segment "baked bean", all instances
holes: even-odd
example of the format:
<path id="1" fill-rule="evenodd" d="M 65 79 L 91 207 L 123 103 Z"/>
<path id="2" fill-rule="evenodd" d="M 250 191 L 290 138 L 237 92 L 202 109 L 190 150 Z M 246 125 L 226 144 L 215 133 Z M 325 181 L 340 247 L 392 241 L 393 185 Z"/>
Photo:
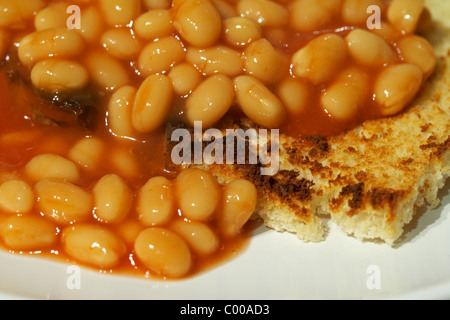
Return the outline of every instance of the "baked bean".
<path id="1" fill-rule="evenodd" d="M 208 172 L 198 169 L 185 169 L 177 176 L 175 184 L 178 202 L 182 215 L 190 220 L 203 221 L 210 220 L 214 214 L 220 202 L 220 186 L 214 177 Z"/>
<path id="2" fill-rule="evenodd" d="M 140 232 L 142 232 L 146 227 L 142 226 L 137 220 L 133 220 L 127 219 L 126 220 L 114 226 L 114 230 L 113 230 L 116 234 L 118 236 L 126 243 L 126 245 L 132 248 L 134 245 L 134 243 Z"/>
<path id="3" fill-rule="evenodd" d="M 262 31 L 260 26 L 254 21 L 244 17 L 233 17 L 228 19 L 223 22 L 224 28 L 224 38 L 227 44 L 238 47 L 242 47 L 247 45 L 253 41 L 258 40 L 262 37 Z"/>
<path id="4" fill-rule="evenodd" d="M 129 178 L 134 178 L 138 177 L 140 173 L 139 166 L 136 159 L 134 154 L 129 150 L 122 148 L 116 148 L 110 151 L 109 159 L 116 173 L 117 173 L 124 177 Z"/>
<path id="5" fill-rule="evenodd" d="M 424 74 L 424 77 L 427 78 L 432 74 L 436 66 L 437 60 L 433 48 L 430 44 L 425 38 L 416 35 L 412 35 L 401 39 L 398 43 L 398 47 L 403 58 L 405 62 L 416 65 L 421 69 Z"/>
<path id="6" fill-rule="evenodd" d="M 228 237 L 232 237 L 238 235 L 244 226 L 255 212 L 257 200 L 257 190 L 254 184 L 247 180 L 241 180 L 243 179 L 231 182 L 224 186 L 222 198 L 222 205 L 218 221 L 220 230 L 223 236 Z"/>
<path id="7" fill-rule="evenodd" d="M 80 140 L 75 143 L 75 144 L 70 150 L 68 154 L 69 159 L 80 166 L 86 169 L 94 170 L 98 168 L 103 156 L 103 152 L 105 148 L 105 146 L 102 140 L 98 138 L 94 137 L 88 137 Z"/>
<path id="8" fill-rule="evenodd" d="M 340 36 L 333 34 L 324 34 L 312 40 L 304 47 L 295 53 L 292 58 L 292 71 L 295 76 L 308 79 L 314 84 L 319 84 L 324 83 L 330 80 L 344 63 L 347 56 L 347 46 L 345 42 Z"/>
<path id="9" fill-rule="evenodd" d="M 105 29 L 105 22 L 103 17 L 101 13 L 96 6 L 90 6 L 81 10 L 81 15 L 80 19 L 81 23 L 81 29 L 73 29 L 81 35 L 83 39 L 90 43 L 96 43 L 101 35 Z"/>
<path id="10" fill-rule="evenodd" d="M 143 14 L 136 19 L 133 25 L 133 28 L 138 36 L 143 39 L 148 40 L 152 40 L 163 37 L 170 36 L 175 30 L 172 24 L 172 18 L 170 10 L 161 9 L 159 10 L 151 10 Z"/>
<path id="11" fill-rule="evenodd" d="M 180 236 L 173 232 L 162 228 L 150 228 L 141 232 L 137 238 L 134 246 L 136 255 L 141 262 L 148 268 L 159 275 L 174 278 L 178 278 L 186 275 L 191 270 L 192 262 L 191 252 L 187 244 Z"/>
<path id="12" fill-rule="evenodd" d="M 140 13 L 140 0 L 99 0 L 99 5 L 102 11 L 106 21 L 108 25 L 113 26 L 126 26 L 133 22 L 133 21 Z"/>
<path id="13" fill-rule="evenodd" d="M 343 21 L 351 25 L 359 25 L 366 26 L 367 21 L 371 14 L 366 12 L 370 6 L 377 6 L 383 11 L 385 5 L 383 0 L 343 0 L 342 7 L 342 15 Z"/>
<path id="14" fill-rule="evenodd" d="M 17 5 L 17 1 L 13 0 L 4 0 L 0 2 L 0 27 L 13 28 L 20 28 L 22 23 L 22 16 L 20 11 Z"/>
<path id="15" fill-rule="evenodd" d="M 227 0 L 212 0 L 213 5 L 214 5 L 222 19 L 223 20 L 233 17 L 237 16 L 238 15 L 237 11 L 235 7 L 232 3 L 228 3 Z"/>
<path id="16" fill-rule="evenodd" d="M 35 184 L 35 190 L 38 200 L 37 202 L 39 211 L 46 217 L 62 225 L 67 225 L 71 223 L 84 221 L 91 217 L 93 206 L 92 196 L 81 188 L 71 183 L 57 180 L 42 180 Z"/>
<path id="17" fill-rule="evenodd" d="M 130 189 L 122 178 L 115 174 L 108 174 L 101 178 L 95 185 L 93 189 L 94 205 L 94 214 L 99 221 L 105 223 L 111 223 L 115 224 L 124 220 L 128 215 L 131 208 L 132 200 L 132 194 Z"/>
<path id="18" fill-rule="evenodd" d="M 284 6 L 273 1 L 259 0 L 242 0 L 237 3 L 237 9 L 240 15 L 248 18 L 256 22 L 262 26 L 270 26 L 270 27 L 286 25 L 288 23 L 289 17 L 288 9 Z"/>
<path id="19" fill-rule="evenodd" d="M 11 180 L 5 182 L 0 185 L 0 209 L 5 212 L 9 213 L 24 214 L 30 212 L 34 205 L 35 199 L 34 193 L 32 189 L 25 181 L 19 180 Z"/>
<path id="20" fill-rule="evenodd" d="M 191 45 L 202 48 L 208 47 L 214 44 L 219 38 L 221 33 L 222 23 L 220 15 L 214 5 L 208 0 L 186 0 L 184 1 L 178 2 L 173 5 L 174 15 L 173 25 L 183 39 L 187 41 Z"/>
<path id="21" fill-rule="evenodd" d="M 110 230 L 100 226 L 83 224 L 68 227 L 63 230 L 61 242 L 62 241 L 64 252 L 77 261 L 89 265 L 103 269 L 113 268 L 118 265 L 126 254 L 127 250 L 126 246 L 123 241 L 119 238 Z"/>
<path id="22" fill-rule="evenodd" d="M 201 74 L 195 67 L 188 63 L 181 63 L 174 66 L 171 70 L 168 75 L 172 81 L 173 87 L 174 92 L 181 96 L 184 96 L 192 92 L 197 86 L 200 82 L 201 78 Z"/>
<path id="23" fill-rule="evenodd" d="M 45 179 L 59 179 L 68 181 L 73 182 L 78 181 L 80 177 L 80 173 L 78 167 L 71 161 L 62 156 L 55 154 L 41 154 L 36 156 L 29 161 L 24 168 L 24 172 L 27 177 L 34 182 Z"/>
<path id="24" fill-rule="evenodd" d="M 197 68 L 203 73 L 208 76 L 217 73 L 221 73 L 230 76 L 235 76 L 242 73 L 243 65 L 243 61 L 241 57 L 241 53 L 225 46 L 219 45 L 204 49 L 188 48 L 186 56 L 186 60 Z"/>
<path id="25" fill-rule="evenodd" d="M 0 224 L 0 236 L 8 248 L 15 250 L 41 250 L 46 249 L 57 243 L 59 235 L 57 227 L 51 222 L 41 218 L 42 217 L 26 216 L 13 216 L 8 218 Z"/>
<path id="26" fill-rule="evenodd" d="M 53 3 L 48 6 L 37 13 L 35 17 L 34 24 L 36 30 L 42 30 L 54 28 L 62 28 L 66 27 L 67 23 L 67 18 L 66 13 L 68 5 L 59 1 L 58 3 Z"/>
<path id="27" fill-rule="evenodd" d="M 147 182 L 140 190 L 138 194 L 137 205 L 137 209 L 139 221 L 145 226 L 151 227 L 152 226 L 161 226 L 165 225 L 169 222 L 176 212 L 173 186 L 171 181 L 163 177 L 153 177 L 147 181 Z"/>
<path id="28" fill-rule="evenodd" d="M 266 83 L 271 83 L 280 82 L 278 81 L 289 72 L 289 60 L 287 56 L 275 49 L 269 41 L 265 39 L 260 39 L 249 44 L 244 51 L 245 63 L 245 69 L 247 73 Z"/>
<path id="29" fill-rule="evenodd" d="M 181 42 L 175 36 L 171 36 L 157 39 L 144 47 L 139 56 L 138 65 L 139 70 L 143 76 L 148 76 L 154 74 L 168 71 L 173 65 L 183 60 L 185 56 L 185 51 Z"/>
<path id="30" fill-rule="evenodd" d="M 391 24 L 389 22 L 381 21 L 380 26 L 379 28 L 376 28 L 370 31 L 372 32 L 383 39 L 388 42 L 396 42 L 402 35 L 402 33 Z"/>
<path id="31" fill-rule="evenodd" d="M 328 87 L 321 97 L 321 104 L 325 109 L 329 115 L 336 119 L 348 121 L 355 117 L 360 109 L 367 103 L 369 88 L 369 75 L 356 67 L 354 68 L 350 68 L 342 72 L 333 83 L 332 85 Z"/>
<path id="32" fill-rule="evenodd" d="M 20 26 L 22 22 L 22 17 L 20 12 L 16 4 L 16 1 L 12 0 L 4 0 L 0 2 L 0 26 L 3 27 L 9 27 L 9 26 L 13 28 L 17 27 L 21 27 Z"/>
<path id="33" fill-rule="evenodd" d="M 56 58 L 54 59 L 46 59 L 36 63 L 31 72 L 30 78 L 34 86 L 38 89 L 53 92 L 69 91 L 82 89 L 88 85 L 89 81 L 89 74 L 85 68 L 80 64 L 74 61 L 66 60 Z"/>
<path id="34" fill-rule="evenodd" d="M 306 110 L 309 97 L 309 86 L 302 81 L 289 77 L 281 82 L 277 88 L 277 92 L 279 97 L 290 114 L 299 114 Z"/>
<path id="35" fill-rule="evenodd" d="M 30 18 L 38 11 L 44 6 L 44 1 L 40 0 L 18 1 L 16 0 L 2 0 L 0 3 L 0 27 L 5 27 L 11 29 L 22 29 L 26 27 L 25 21 Z"/>
<path id="36" fill-rule="evenodd" d="M 172 0 L 143 0 L 143 2 L 144 6 L 148 9 L 169 9 L 171 5 Z"/>
<path id="37" fill-rule="evenodd" d="M 422 84 L 423 74 L 420 68 L 411 64 L 399 64 L 387 68 L 381 71 L 381 72 L 376 79 L 374 87 L 374 94 L 375 100 L 380 106 L 380 111 L 383 115 L 387 116 L 396 114 L 404 109 L 414 98 L 420 89 Z"/>
<path id="38" fill-rule="evenodd" d="M 130 76 L 127 70 L 118 60 L 107 53 L 102 51 L 93 51 L 88 53 L 84 59 L 85 66 L 86 66 L 93 81 L 99 86 L 108 91 L 113 91 L 123 86 L 127 85 L 130 81 Z"/>
<path id="39" fill-rule="evenodd" d="M 422 13 L 424 9 L 425 4 L 425 0 L 392 0 L 388 8 L 387 17 L 388 21 L 392 23 L 396 28 L 407 34 L 410 34 L 414 32 L 420 19 Z"/>
<path id="40" fill-rule="evenodd" d="M 239 76 L 234 79 L 234 84 L 237 102 L 244 113 L 254 122 L 259 125 L 269 128 L 275 128 L 281 124 L 284 120 L 286 115 L 286 111 L 282 103 L 275 94 L 274 94 L 261 82 L 252 76 L 242 75 L 244 76 Z"/>
<path id="41" fill-rule="evenodd" d="M 127 85 L 116 90 L 111 97 L 108 106 L 108 112 L 107 119 L 109 127 L 112 133 L 117 136 L 122 137 L 134 137 L 134 129 L 131 118 L 132 110 L 137 90 L 135 87 Z"/>
<path id="42" fill-rule="evenodd" d="M 21 62 L 29 66 L 34 64 L 39 61 L 50 57 L 67 58 L 77 57 L 81 54 L 84 48 L 83 38 L 77 32 L 63 28 L 56 29 L 47 29 L 33 32 L 23 38 L 19 44 L 18 53 Z"/>
<path id="43" fill-rule="evenodd" d="M 392 48 L 382 38 L 371 32 L 359 29 L 351 31 L 347 36 L 346 39 L 350 55 L 358 62 L 366 66 L 377 67 L 381 67 L 387 64 L 395 62 L 398 58 Z"/>
<path id="44" fill-rule="evenodd" d="M 212 254 L 218 250 L 220 245 L 220 239 L 208 225 L 204 223 L 200 222 L 181 220 L 177 220 L 171 224 L 171 229 L 183 238 L 188 244 L 195 253 L 202 255 L 208 255 Z"/>
<path id="45" fill-rule="evenodd" d="M 135 102 L 132 111 L 132 124 L 136 130 L 142 133 L 146 133 L 154 131 L 163 124 L 170 110 L 173 90 L 170 78 L 164 75 L 152 75 L 146 78 L 136 93 Z"/>
<path id="46" fill-rule="evenodd" d="M 341 0 L 294 0 L 291 5 L 290 16 L 290 24 L 293 29 L 297 31 L 305 32 L 317 30 L 323 28 L 332 22 L 335 17 L 339 15 L 341 4 Z"/>
<path id="47" fill-rule="evenodd" d="M 107 31 L 102 35 L 101 40 L 102 45 L 106 50 L 110 54 L 115 57 L 119 59 L 126 60 L 132 60 L 139 55 L 142 46 L 141 41 L 137 39 L 129 28 L 114 28 Z"/>
<path id="48" fill-rule="evenodd" d="M 188 98 L 186 102 L 186 117 L 189 123 L 193 125 L 195 121 L 202 121 L 202 124 L 205 128 L 210 127 L 224 117 L 234 101 L 234 90 L 232 81 L 225 75 L 221 74 L 217 74 L 210 77 L 203 81 L 192 93 Z"/>

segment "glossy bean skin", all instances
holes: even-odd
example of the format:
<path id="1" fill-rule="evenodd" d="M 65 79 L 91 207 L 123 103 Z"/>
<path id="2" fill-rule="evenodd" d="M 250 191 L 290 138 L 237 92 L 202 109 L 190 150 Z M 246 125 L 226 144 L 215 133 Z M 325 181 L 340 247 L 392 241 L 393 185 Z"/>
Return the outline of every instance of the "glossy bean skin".
<path id="1" fill-rule="evenodd" d="M 252 216 L 255 211 L 258 197 L 256 188 L 253 183 L 246 180 L 236 180 L 224 186 L 221 211 L 220 210 L 219 227 L 222 234 L 226 237 L 233 237 L 239 234 L 244 226 Z"/>
<path id="2" fill-rule="evenodd" d="M 70 150 L 68 154 L 68 158 L 76 164 L 82 168 L 92 171 L 99 168 L 99 166 L 102 160 L 104 149 L 105 151 L 106 147 L 104 143 L 101 139 L 94 137 L 87 137 L 77 141 Z"/>
<path id="3" fill-rule="evenodd" d="M 63 230 L 61 242 L 62 242 L 64 251 L 72 258 L 79 262 L 102 269 L 107 269 L 112 268 L 118 265 L 127 252 L 127 248 L 123 241 L 119 238 L 110 230 L 99 226 L 86 224 L 79 224 L 77 225 L 68 227 Z"/>
<path id="4" fill-rule="evenodd" d="M 273 47 L 269 41 L 265 39 L 260 39 L 253 42 L 247 46 L 244 52 L 245 64 L 244 64 L 246 72 L 265 83 L 276 83 L 280 81 L 282 77 L 288 73 L 289 65 L 289 58 Z"/>
<path id="5" fill-rule="evenodd" d="M 21 62 L 29 66 L 33 65 L 39 61 L 49 57 L 70 58 L 79 56 L 85 47 L 84 43 L 80 35 L 76 32 L 62 28 L 56 29 L 47 29 L 31 33 L 23 38 L 19 45 L 18 52 Z"/>
<path id="6" fill-rule="evenodd" d="M 425 2 L 424 0 L 393 0 L 389 5 L 388 9 L 387 14 L 388 21 L 392 23 L 395 27 L 406 34 L 410 34 L 414 32 L 417 26 L 424 8 Z"/>
<path id="7" fill-rule="evenodd" d="M 277 96 L 270 91 L 264 84 L 257 79 L 251 76 L 239 76 L 234 79 L 234 84 L 237 102 L 244 113 L 255 123 L 268 128 L 277 128 L 284 120 L 286 116 L 286 111 L 282 103 Z"/>
<path id="8" fill-rule="evenodd" d="M 29 184 L 22 180 L 10 180 L 5 182 L 0 185 L 0 209 L 4 212 L 14 214 L 25 214 L 31 211 L 34 205 L 35 200 L 35 196 L 33 190 Z"/>
<path id="9" fill-rule="evenodd" d="M 189 63 L 181 63 L 174 66 L 171 70 L 168 75 L 172 82 L 174 92 L 181 96 L 185 96 L 191 93 L 197 86 L 201 81 L 201 74 L 198 69 Z"/>
<path id="10" fill-rule="evenodd" d="M 131 118 L 134 129 L 142 133 L 152 132 L 161 126 L 165 121 L 170 109 L 172 98 L 173 87 L 170 78 L 164 75 L 153 75 L 146 78 L 136 93 L 134 104 L 132 108 L 132 118 Z"/>
<path id="11" fill-rule="evenodd" d="M 50 154 L 44 154 L 38 155 L 34 157 L 29 161 L 25 167 L 25 175 L 30 179 L 35 182 L 40 180 L 47 179 L 59 179 L 72 182 L 79 180 L 80 174 L 78 167 L 74 163 L 68 159 L 57 154 L 48 153 Z"/>
<path id="12" fill-rule="evenodd" d="M 185 50 L 181 42 L 177 38 L 170 36 L 154 40 L 154 41 L 146 45 L 140 53 L 138 60 L 138 65 L 140 73 L 144 76 L 148 76 L 164 72 L 169 71 L 172 66 L 184 59 L 185 55 Z"/>
<path id="13" fill-rule="evenodd" d="M 437 59 L 433 49 L 429 42 L 424 38 L 420 36 L 415 35 L 411 35 L 399 41 L 398 47 L 403 57 L 405 62 L 416 65 L 421 69 L 424 74 L 425 79 L 429 77 L 434 71 L 436 67 L 437 63 Z"/>
<path id="14" fill-rule="evenodd" d="M 174 15 L 174 19 L 173 24 L 176 30 L 178 31 L 182 38 L 195 47 L 203 48 L 208 47 L 215 43 L 219 39 L 222 29 L 221 18 L 217 10 L 209 0 L 187 0 L 178 2 L 173 5 Z"/>
<path id="15" fill-rule="evenodd" d="M 262 36 L 262 32 L 261 28 L 257 23 L 250 19 L 243 17 L 233 17 L 224 21 L 224 30 L 223 30 L 225 41 L 229 44 L 236 47 L 243 47 L 247 45 L 256 40 L 259 40 Z"/>
<path id="16" fill-rule="evenodd" d="M 109 53 L 116 58 L 123 60 L 134 60 L 139 54 L 142 48 L 142 44 L 140 40 L 133 34 L 129 28 L 114 28 L 106 31 L 102 36 L 100 41 L 102 45 L 105 49 Z"/>
<path id="17" fill-rule="evenodd" d="M 93 82 L 106 91 L 114 91 L 121 87 L 130 84 L 130 76 L 128 70 L 120 62 L 120 61 L 106 52 L 98 50 L 91 51 L 93 52 L 88 52 L 84 59 L 84 63 L 88 71 Z"/>
<path id="18" fill-rule="evenodd" d="M 62 28 L 66 27 L 67 22 L 67 18 L 65 16 L 67 10 L 67 6 L 63 3 L 55 3 L 45 8 L 44 8 L 37 13 L 34 20 L 35 30 L 41 30 L 55 28 Z"/>
<path id="19" fill-rule="evenodd" d="M 388 68 L 382 71 L 376 79 L 374 90 L 375 101 L 380 105 L 380 110 L 383 115 L 393 115 L 398 113 L 403 110 L 413 99 L 422 86 L 423 74 L 420 68 L 414 65 L 408 64 L 399 64 Z"/>
<path id="20" fill-rule="evenodd" d="M 209 128 L 224 117 L 231 107 L 234 100 L 234 88 L 231 79 L 224 75 L 218 74 L 210 77 L 203 81 L 192 93 L 187 100 L 186 105 L 186 116 L 190 124 L 193 125 L 195 121 L 202 121 L 202 123 L 205 128 Z"/>
<path id="21" fill-rule="evenodd" d="M 69 60 L 53 59 L 47 59 L 39 62 L 34 66 L 31 72 L 31 79 L 33 84 L 36 88 L 50 92 L 55 92 L 79 90 L 85 88 L 89 82 L 89 73 L 81 64 Z"/>
<path id="22" fill-rule="evenodd" d="M 164 9 L 155 9 L 142 14 L 142 15 L 137 18 L 133 26 L 133 28 L 138 36 L 143 39 L 148 40 L 152 40 L 163 37 L 170 36 L 175 30 L 172 23 L 172 16 L 170 10 Z"/>
<path id="23" fill-rule="evenodd" d="M 288 9 L 284 6 L 273 1 L 257 0 L 242 0 L 237 3 L 237 9 L 241 16 L 246 17 L 256 22 L 262 26 L 269 26 L 273 27 L 287 25 L 289 16 Z"/>
<path id="24" fill-rule="evenodd" d="M 219 45 L 205 49 L 191 48 L 187 49 L 186 60 L 194 66 L 199 69 L 199 71 L 208 76 L 219 73 L 232 77 L 241 74 L 244 67 L 244 63 L 240 52 L 225 46 Z"/>
<path id="25" fill-rule="evenodd" d="M 132 122 L 132 110 L 134 103 L 137 90 L 134 86 L 127 85 L 120 88 L 114 92 L 110 99 L 108 106 L 108 114 L 107 119 L 109 127 L 111 131 L 115 136 L 124 137 L 132 137 L 136 134 Z"/>
<path id="26" fill-rule="evenodd" d="M 212 175 L 200 169 L 185 169 L 177 177 L 175 183 L 176 192 L 179 206 L 183 216 L 189 219 L 199 221 L 207 221 L 212 218 L 219 204 L 220 198 L 220 188 L 218 183 Z"/>
<path id="27" fill-rule="evenodd" d="M 126 26 L 130 24 L 139 14 L 141 9 L 141 5 L 139 0 L 99 0 L 99 6 L 107 23 L 111 26 Z"/>
<path id="28" fill-rule="evenodd" d="M 79 187 L 69 182 L 48 179 L 39 181 L 34 187 L 38 199 L 37 202 L 37 207 L 40 213 L 47 218 L 54 221 L 60 225 L 67 225 L 76 222 L 83 222 L 89 219 L 92 215 L 93 203 L 92 195 L 88 193 Z"/>
<path id="29" fill-rule="evenodd" d="M 59 238 L 59 233 L 56 225 L 49 221 L 45 220 L 40 217 L 30 216 L 13 216 L 8 218 L 0 223 L 0 236 L 9 249 L 26 251 L 47 249 L 58 242 Z"/>
<path id="30" fill-rule="evenodd" d="M 140 233 L 136 239 L 134 247 L 138 259 L 148 268 L 152 271 L 162 276 L 174 278 L 178 278 L 184 276 L 190 271 L 192 264 L 192 256 L 189 248 L 186 242 L 177 234 L 169 230 L 161 228 L 148 228 Z"/>
<path id="31" fill-rule="evenodd" d="M 161 226 L 168 224 L 175 214 L 176 204 L 175 198 L 173 192 L 174 187 L 171 181 L 163 177 L 153 177 L 147 181 L 147 183 L 140 189 L 137 201 L 137 206 L 138 218 L 141 224 L 148 227 Z"/>
<path id="32" fill-rule="evenodd" d="M 336 73 L 344 63 L 347 56 L 347 45 L 343 39 L 340 36 L 332 34 L 326 34 L 316 38 L 308 43 L 307 45 L 295 53 L 292 58 L 292 72 L 297 77 L 306 79 L 317 85 L 329 81 Z"/>
<path id="33" fill-rule="evenodd" d="M 309 86 L 305 82 L 289 77 L 280 82 L 277 89 L 277 93 L 280 99 L 283 103 L 287 110 L 291 114 L 298 115 L 306 110 L 307 106 L 308 99 L 310 95 L 309 90 Z"/>
<path id="34" fill-rule="evenodd" d="M 171 224 L 170 229 L 172 230 L 182 237 L 183 237 L 193 251 L 196 253 L 204 256 L 213 254 L 219 249 L 220 245 L 220 238 L 206 223 L 184 220 L 182 220 L 177 220 Z"/>
<path id="35" fill-rule="evenodd" d="M 95 208 L 93 213 L 99 221 L 108 224 L 116 224 L 122 222 L 129 214 L 133 200 L 132 192 L 124 180 L 119 176 L 115 174 L 109 174 L 102 177 L 95 185 L 93 189 L 94 204 Z"/>
<path id="36" fill-rule="evenodd" d="M 322 95 L 321 100 L 321 104 L 330 115 L 331 116 L 342 121 L 351 121 L 362 109 L 365 103 L 367 103 L 370 91 L 370 75 L 359 68 L 349 67 L 340 73 L 335 80 L 326 90 Z"/>
<path id="37" fill-rule="evenodd" d="M 346 38 L 350 55 L 361 64 L 366 66 L 379 68 L 397 61 L 398 57 L 390 46 L 380 37 L 371 32 L 359 29 L 357 29 L 349 33 Z"/>
<path id="38" fill-rule="evenodd" d="M 298 31 L 305 32 L 312 31 L 323 28 L 333 21 L 334 17 L 338 16 L 340 11 L 341 1 L 339 0 L 296 0 L 291 4 L 290 17 L 290 23 L 293 29 Z"/>

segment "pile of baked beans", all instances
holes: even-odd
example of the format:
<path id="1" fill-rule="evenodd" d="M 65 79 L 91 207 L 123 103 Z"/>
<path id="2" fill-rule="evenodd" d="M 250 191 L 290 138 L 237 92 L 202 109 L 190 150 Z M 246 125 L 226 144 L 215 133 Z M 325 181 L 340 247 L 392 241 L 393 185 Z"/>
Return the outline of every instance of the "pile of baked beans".
<path id="1" fill-rule="evenodd" d="M 64 252 L 77 261 L 103 269 L 110 269 L 128 259 L 131 251 L 150 270 L 167 277 L 181 277 L 189 274 L 198 258 L 219 251 L 224 239 L 238 235 L 254 211 L 256 204 L 256 189 L 249 181 L 239 180 L 221 187 L 211 175 L 196 169 L 187 169 L 171 180 L 161 176 L 147 177 L 146 183 L 137 188 L 131 188 L 124 172 L 131 167 L 128 154 L 119 160 L 122 169 L 99 177 L 93 185 L 81 187 L 79 182 L 96 175 L 87 169 L 101 162 L 98 144 L 113 143 L 128 145 L 147 139 L 168 121 L 181 120 L 188 124 L 201 121 L 204 128 L 212 127 L 232 111 L 244 115 L 258 125 L 267 128 L 280 128 L 298 120 L 315 123 L 317 116 L 340 122 L 352 122 L 366 119 L 374 115 L 389 116 L 403 111 L 418 93 L 424 82 L 435 71 L 436 59 L 432 47 L 420 34 L 430 26 L 431 17 L 422 0 L 73 0 L 0 0 L 0 54 L 2 59 L 15 49 L 21 64 L 27 68 L 32 87 L 49 93 L 93 91 L 106 99 L 100 108 L 109 137 L 93 135 L 80 140 L 66 154 L 44 153 L 33 156 L 13 179 L 0 178 L 0 236 L 6 246 L 15 251 L 34 251 L 61 243 Z M 380 25 L 369 29 L 370 5 L 380 9 Z M 74 3 L 80 10 L 79 18 L 66 10 Z M 68 18 L 80 21 L 79 27 L 69 28 Z"/>
<path id="2" fill-rule="evenodd" d="M 218 184 L 214 177 L 200 169 L 185 169 L 173 181 L 161 176 L 152 177 L 135 192 L 119 174 L 107 174 L 97 181 L 89 191 L 77 185 L 81 178 L 80 169 L 73 160 L 51 153 L 34 156 L 24 168 L 21 179 L 10 179 L 0 184 L 0 236 L 9 249 L 19 251 L 33 251 L 61 247 L 67 255 L 82 263 L 105 270 L 117 267 L 132 252 L 141 263 L 158 275 L 174 278 L 185 276 L 193 270 L 194 256 L 206 257 L 220 251 L 223 240 L 238 236 L 255 209 L 257 197 L 256 186 L 245 180 L 237 180 L 223 186 Z M 80 153 L 79 146 L 74 146 L 71 153 L 72 158 L 96 160 Z"/>

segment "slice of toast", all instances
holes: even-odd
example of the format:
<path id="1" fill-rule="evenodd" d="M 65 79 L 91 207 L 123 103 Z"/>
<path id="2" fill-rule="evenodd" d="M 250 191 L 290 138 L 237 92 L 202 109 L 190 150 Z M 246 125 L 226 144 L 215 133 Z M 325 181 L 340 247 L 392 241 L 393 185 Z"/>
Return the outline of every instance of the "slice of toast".
<path id="1" fill-rule="evenodd" d="M 428 0 L 427 4 L 436 22 L 427 37 L 434 47 L 438 57 L 438 65 L 435 73 L 428 81 L 420 96 L 407 111 L 397 116 L 366 122 L 352 130 L 330 138 L 316 137 L 306 137 L 292 138 L 281 135 L 280 140 L 280 170 L 275 176 L 264 176 L 260 174 L 261 165 L 228 165 L 214 164 L 201 166 L 214 174 L 222 183 L 242 177 L 253 181 L 258 187 L 259 201 L 255 217 L 261 217 L 267 226 L 281 232 L 295 233 L 302 241 L 315 242 L 324 240 L 327 232 L 323 218 L 330 219 L 346 233 L 360 239 L 379 239 L 394 246 L 404 232 L 404 228 L 412 219 L 418 208 L 427 205 L 434 208 L 439 205 L 438 190 L 443 188 L 450 173 L 450 23 L 450 3 L 438 0 Z M 238 125 L 242 128 L 254 128 L 254 124 L 245 119 Z"/>

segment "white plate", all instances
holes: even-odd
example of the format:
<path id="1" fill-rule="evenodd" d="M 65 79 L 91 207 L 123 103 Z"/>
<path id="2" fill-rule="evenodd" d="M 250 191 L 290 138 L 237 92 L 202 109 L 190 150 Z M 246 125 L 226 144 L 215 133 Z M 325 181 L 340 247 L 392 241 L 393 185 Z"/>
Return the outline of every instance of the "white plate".
<path id="1" fill-rule="evenodd" d="M 271 300 L 316 299 L 450 299 L 450 181 L 441 192 L 443 203 L 438 209 L 420 213 L 402 245 L 395 249 L 383 244 L 370 242 L 362 243 L 345 235 L 333 225 L 326 241 L 318 244 L 304 244 L 289 234 L 281 234 L 261 227 L 257 229 L 248 249 L 236 258 L 217 268 L 192 279 L 173 282 L 157 281 L 101 274 L 82 268 L 79 275 L 79 288 L 71 288 L 71 272 L 66 265 L 47 260 L 0 253 L 0 299 L 125 299 L 216 300 L 267 299 Z"/>

